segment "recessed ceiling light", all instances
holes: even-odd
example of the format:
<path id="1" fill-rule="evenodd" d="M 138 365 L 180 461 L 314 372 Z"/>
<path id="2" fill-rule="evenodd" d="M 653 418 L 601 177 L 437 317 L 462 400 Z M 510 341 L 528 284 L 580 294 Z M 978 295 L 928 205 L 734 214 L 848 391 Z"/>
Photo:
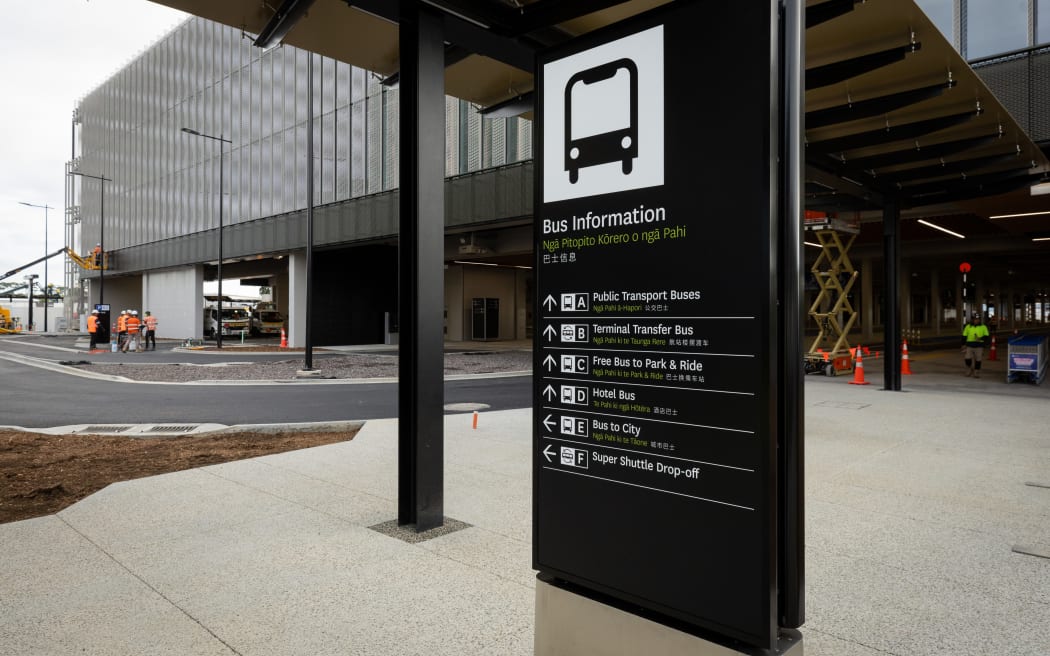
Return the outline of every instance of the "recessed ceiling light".
<path id="1" fill-rule="evenodd" d="M 956 237 L 961 239 L 965 239 L 965 236 L 924 220 L 919 219 L 918 222 L 919 223 L 929 227 L 940 231 Z"/>
<path id="2" fill-rule="evenodd" d="M 1050 211 L 1041 211 L 1037 212 L 1019 213 L 1013 214 L 997 215 L 989 216 L 989 219 L 997 219 L 1012 218 L 1034 216 L 1046 215 L 1050 215 Z"/>

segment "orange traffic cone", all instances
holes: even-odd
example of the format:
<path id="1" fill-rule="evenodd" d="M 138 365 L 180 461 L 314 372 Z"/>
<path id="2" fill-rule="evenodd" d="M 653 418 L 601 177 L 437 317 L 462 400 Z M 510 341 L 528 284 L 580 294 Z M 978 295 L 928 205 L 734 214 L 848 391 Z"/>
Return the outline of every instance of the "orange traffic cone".
<path id="1" fill-rule="evenodd" d="M 288 348 L 287 337 L 286 332 L 284 328 L 282 328 L 281 333 L 281 337 L 280 348 Z"/>
<path id="2" fill-rule="evenodd" d="M 991 341 L 988 359 L 990 361 L 997 361 L 997 356 L 996 337 L 993 333 L 991 336 Z"/>
<path id="3" fill-rule="evenodd" d="M 856 351 L 855 375 L 853 380 L 849 382 L 849 384 L 860 385 L 866 385 L 871 384 L 864 380 L 864 375 L 862 351 L 862 348 L 857 348 Z"/>
<path id="4" fill-rule="evenodd" d="M 910 369 L 910 365 L 908 353 L 908 347 L 906 339 L 903 342 L 902 350 L 901 373 L 903 375 L 912 375 L 912 371 Z"/>

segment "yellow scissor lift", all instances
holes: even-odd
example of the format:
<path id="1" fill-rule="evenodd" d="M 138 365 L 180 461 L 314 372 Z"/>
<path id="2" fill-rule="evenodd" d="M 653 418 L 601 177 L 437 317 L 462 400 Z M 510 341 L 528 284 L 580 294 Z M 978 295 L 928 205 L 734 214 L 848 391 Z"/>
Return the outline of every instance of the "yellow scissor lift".
<path id="1" fill-rule="evenodd" d="M 809 309 L 809 314 L 817 324 L 819 331 L 805 356 L 805 373 L 820 372 L 826 375 L 835 375 L 853 372 L 853 356 L 847 337 L 857 318 L 857 313 L 850 303 L 848 296 L 859 274 L 850 261 L 848 251 L 859 233 L 859 226 L 827 216 L 807 217 L 805 223 L 806 230 L 816 239 L 822 249 L 811 269 L 817 283 L 819 291 Z"/>

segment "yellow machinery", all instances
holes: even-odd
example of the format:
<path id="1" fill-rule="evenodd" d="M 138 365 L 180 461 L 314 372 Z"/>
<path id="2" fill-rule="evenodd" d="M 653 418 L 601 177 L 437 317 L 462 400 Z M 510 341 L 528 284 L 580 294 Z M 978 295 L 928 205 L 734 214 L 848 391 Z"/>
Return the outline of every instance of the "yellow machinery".
<path id="1" fill-rule="evenodd" d="M 54 252 L 23 265 L 0 275 L 0 281 L 10 277 L 34 265 L 61 254 L 65 253 L 79 266 L 88 270 L 94 270 L 109 269 L 109 260 L 108 253 L 101 253 L 97 256 L 93 253 L 82 256 L 67 247 L 62 247 Z M 12 319 L 9 309 L 0 306 L 0 334 L 5 334 L 21 332 L 22 328 L 17 318 Z"/>
<path id="2" fill-rule="evenodd" d="M 65 253 L 75 262 L 81 267 L 88 270 L 94 270 L 109 269 L 109 260 L 108 253 L 100 253 L 98 258 L 92 253 L 82 256 L 76 253 L 71 249 L 67 247 L 62 247 L 54 252 L 23 265 L 0 275 L 0 281 L 10 277 L 34 265 L 61 254 Z"/>
<path id="3" fill-rule="evenodd" d="M 16 322 L 18 322 L 17 318 L 13 319 L 12 318 L 10 310 L 6 307 L 0 306 L 0 334 L 8 334 L 21 332 L 21 326 Z"/>
<path id="4" fill-rule="evenodd" d="M 83 269 L 92 270 L 109 270 L 109 253 L 101 253 L 99 259 L 92 253 L 82 256 L 76 253 L 72 249 L 64 248 L 67 255 Z"/>
<path id="5" fill-rule="evenodd" d="M 853 372 L 852 352 L 847 337 L 857 318 L 857 313 L 850 302 L 848 296 L 859 275 L 849 258 L 848 251 L 859 233 L 858 226 L 828 216 L 807 216 L 805 222 L 806 232 L 820 244 L 821 252 L 810 269 L 818 285 L 818 292 L 809 310 L 809 314 L 815 321 L 819 330 L 805 356 L 805 369 L 806 373 L 819 371 L 827 375 Z"/>

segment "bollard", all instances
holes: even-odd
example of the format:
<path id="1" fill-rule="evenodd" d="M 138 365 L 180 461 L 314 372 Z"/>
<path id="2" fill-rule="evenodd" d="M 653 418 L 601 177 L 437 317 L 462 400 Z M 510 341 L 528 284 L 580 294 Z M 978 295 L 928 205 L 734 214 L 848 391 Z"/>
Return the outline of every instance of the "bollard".
<path id="1" fill-rule="evenodd" d="M 477 429 L 478 419 L 478 411 L 474 411 L 473 414 L 472 425 L 472 429 Z"/>

